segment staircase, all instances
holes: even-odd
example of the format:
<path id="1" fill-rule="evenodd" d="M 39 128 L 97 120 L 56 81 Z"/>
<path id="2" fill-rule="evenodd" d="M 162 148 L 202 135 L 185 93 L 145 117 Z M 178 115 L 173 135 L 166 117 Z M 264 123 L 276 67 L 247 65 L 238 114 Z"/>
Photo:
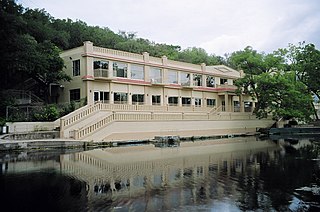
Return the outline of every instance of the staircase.
<path id="1" fill-rule="evenodd" d="M 108 127 L 109 126 L 114 123 L 128 123 L 151 122 L 149 123 L 160 122 L 183 121 L 225 121 L 236 120 L 240 121 L 249 120 L 255 120 L 255 116 L 250 113 L 236 113 L 222 112 L 220 107 L 216 108 L 202 107 L 189 107 L 167 106 L 135 105 L 115 104 L 94 103 L 96 104 L 85 106 L 56 121 L 56 124 L 60 126 L 60 138 L 72 138 L 78 140 L 102 140 L 110 131 Z"/>

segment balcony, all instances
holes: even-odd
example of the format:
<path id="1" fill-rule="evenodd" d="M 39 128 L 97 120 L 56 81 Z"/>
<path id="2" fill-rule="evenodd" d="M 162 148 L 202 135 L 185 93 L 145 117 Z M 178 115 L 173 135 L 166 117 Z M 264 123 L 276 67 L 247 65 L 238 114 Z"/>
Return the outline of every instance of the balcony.
<path id="1" fill-rule="evenodd" d="M 108 78 L 109 74 L 108 75 L 108 70 L 106 69 L 94 69 L 94 77 L 97 78 Z"/>
<path id="2" fill-rule="evenodd" d="M 224 84 L 222 85 L 216 85 L 216 88 L 223 91 L 230 91 L 234 92 L 237 88 L 237 86 L 233 85 Z"/>
<path id="3" fill-rule="evenodd" d="M 190 81 L 186 81 L 188 82 L 182 82 L 181 84 L 182 88 L 187 89 L 193 89 L 193 87 Z"/>
<path id="4" fill-rule="evenodd" d="M 158 86 L 165 86 L 165 85 L 162 81 L 161 79 L 151 79 L 150 81 L 151 85 Z"/>

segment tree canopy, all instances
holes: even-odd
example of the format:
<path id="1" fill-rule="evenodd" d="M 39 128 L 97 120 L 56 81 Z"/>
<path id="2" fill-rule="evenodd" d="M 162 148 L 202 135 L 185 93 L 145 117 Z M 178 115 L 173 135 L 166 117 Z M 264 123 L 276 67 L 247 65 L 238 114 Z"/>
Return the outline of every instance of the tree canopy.
<path id="1" fill-rule="evenodd" d="M 307 88 L 302 81 L 296 79 L 296 73 L 290 70 L 292 65 L 286 64 L 286 57 L 278 51 L 270 54 L 259 53 L 250 47 L 246 47 L 243 51 L 234 52 L 229 59 L 231 65 L 244 71 L 245 75 L 243 78 L 237 80 L 238 92 L 250 95 L 257 102 L 254 113 L 260 118 L 265 118 L 269 115 L 272 115 L 274 119 L 278 119 L 283 118 L 288 119 L 295 118 L 299 120 L 309 120 L 312 113 L 312 100 L 311 95 Z"/>

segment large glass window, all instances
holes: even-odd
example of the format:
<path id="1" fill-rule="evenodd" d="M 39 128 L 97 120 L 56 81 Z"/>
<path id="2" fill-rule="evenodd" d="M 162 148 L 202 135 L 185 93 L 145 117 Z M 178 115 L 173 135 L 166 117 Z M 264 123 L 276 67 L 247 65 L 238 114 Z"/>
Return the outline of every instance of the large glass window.
<path id="1" fill-rule="evenodd" d="M 131 79 L 135 79 L 144 80 L 144 67 L 140 65 L 131 65 Z"/>
<path id="2" fill-rule="evenodd" d="M 216 100 L 214 99 L 207 99 L 207 106 L 210 107 L 215 107 L 215 104 Z"/>
<path id="3" fill-rule="evenodd" d="M 76 60 L 74 60 L 73 63 L 73 76 L 79 76 L 80 74 L 80 59 Z"/>
<path id="4" fill-rule="evenodd" d="M 200 74 L 194 74 L 193 77 L 195 87 L 196 86 L 202 86 L 202 75 Z"/>
<path id="5" fill-rule="evenodd" d="M 189 97 L 182 97 L 182 106 L 190 106 L 191 104 L 191 98 Z"/>
<path id="6" fill-rule="evenodd" d="M 168 83 L 173 84 L 177 84 L 178 82 L 178 75 L 177 71 L 170 71 L 172 70 L 168 71 Z"/>
<path id="7" fill-rule="evenodd" d="M 94 72 L 94 76 L 97 77 L 108 77 L 108 73 L 109 63 L 108 61 L 102 61 L 98 60 L 93 62 Z"/>
<path id="8" fill-rule="evenodd" d="M 151 83 L 162 83 L 162 70 L 158 68 L 150 68 L 150 70 L 149 75 Z"/>
<path id="9" fill-rule="evenodd" d="M 132 97 L 132 103 L 135 104 L 143 104 L 144 102 L 144 94 L 133 94 Z"/>
<path id="10" fill-rule="evenodd" d="M 125 93 L 115 92 L 114 95 L 114 103 L 117 104 L 126 104 L 127 102 L 127 93 Z"/>
<path id="11" fill-rule="evenodd" d="M 224 78 L 220 78 L 220 85 L 222 85 L 227 84 L 228 80 Z"/>
<path id="12" fill-rule="evenodd" d="M 170 106 L 177 106 L 178 104 L 178 97 L 168 97 L 168 102 Z"/>
<path id="13" fill-rule="evenodd" d="M 94 101 L 102 101 L 104 103 L 108 103 L 109 101 L 109 92 L 101 91 L 94 91 Z"/>
<path id="14" fill-rule="evenodd" d="M 152 105 L 161 105 L 161 96 L 159 95 L 152 95 Z"/>
<path id="15" fill-rule="evenodd" d="M 190 86 L 190 74 L 185 72 L 180 72 L 180 77 L 181 85 L 186 86 Z"/>
<path id="16" fill-rule="evenodd" d="M 211 76 L 207 76 L 206 79 L 206 87 L 215 87 L 215 77 Z"/>
<path id="17" fill-rule="evenodd" d="M 116 77 L 120 77 L 127 78 L 127 71 L 128 65 L 125 63 L 117 62 L 113 62 L 113 66 L 114 76 Z"/>
<path id="18" fill-rule="evenodd" d="M 80 99 L 80 89 L 74 89 L 70 90 L 70 101 L 79 101 Z"/>

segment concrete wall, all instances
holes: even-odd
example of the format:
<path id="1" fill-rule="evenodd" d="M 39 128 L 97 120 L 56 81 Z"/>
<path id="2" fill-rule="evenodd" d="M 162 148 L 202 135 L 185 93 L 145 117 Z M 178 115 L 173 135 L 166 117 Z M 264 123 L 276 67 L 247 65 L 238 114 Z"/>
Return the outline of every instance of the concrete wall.
<path id="1" fill-rule="evenodd" d="M 182 137 L 197 136 L 210 136 L 217 135 L 236 134 L 251 133 L 256 132 L 256 128 L 269 127 L 275 122 L 271 120 L 245 120 L 207 121 L 185 121 L 161 121 L 125 122 L 114 122 L 102 129 L 93 136 L 89 136 L 84 140 L 90 140 L 99 141 L 103 140 L 107 141 L 118 140 L 153 139 L 154 136 L 177 135 Z"/>
<path id="2" fill-rule="evenodd" d="M 38 131 L 51 131 L 55 128 L 54 126 L 54 122 L 12 122 L 14 123 L 7 122 L 6 124 L 9 128 L 9 133 L 20 133 Z"/>

